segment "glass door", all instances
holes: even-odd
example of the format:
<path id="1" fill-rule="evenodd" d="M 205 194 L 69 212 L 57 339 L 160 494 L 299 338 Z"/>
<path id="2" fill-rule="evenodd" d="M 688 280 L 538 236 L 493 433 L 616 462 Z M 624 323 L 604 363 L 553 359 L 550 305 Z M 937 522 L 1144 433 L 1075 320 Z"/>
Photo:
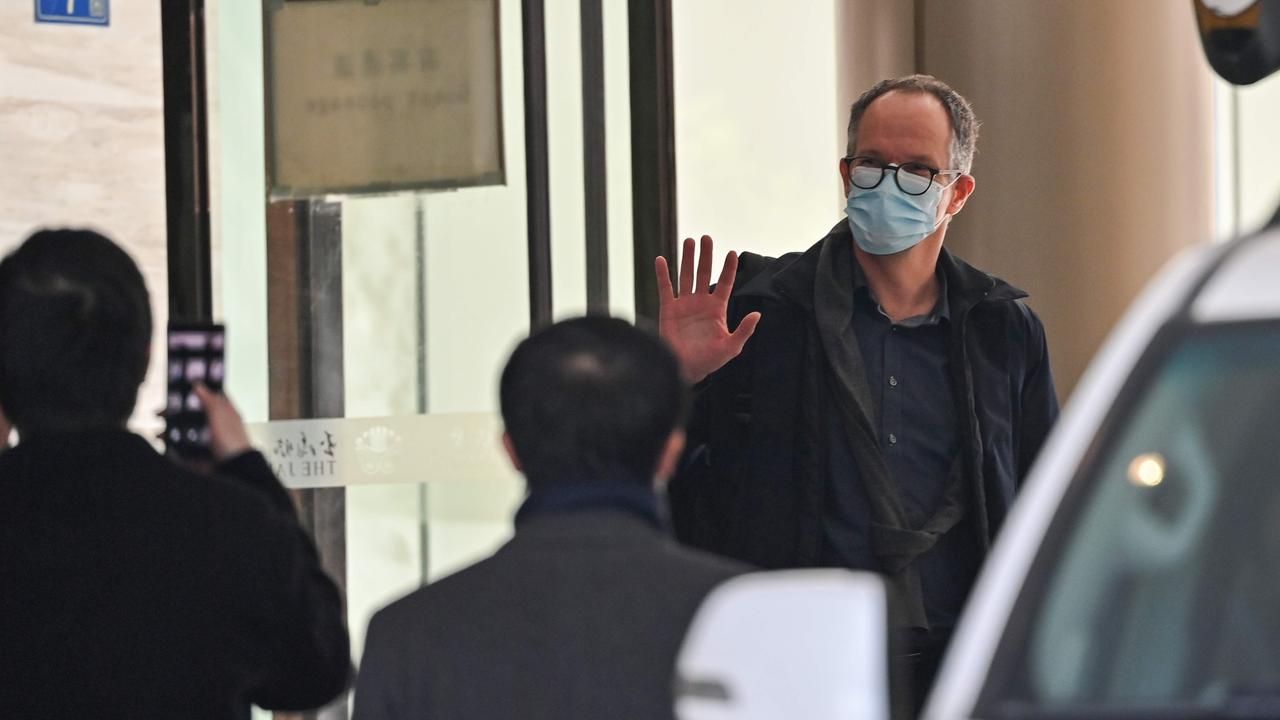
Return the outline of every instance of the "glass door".
<path id="1" fill-rule="evenodd" d="M 272 437 L 291 416 L 336 418 L 338 423 L 372 423 L 383 429 L 367 443 L 385 442 L 408 461 L 381 482 L 364 481 L 298 493 L 331 570 L 345 579 L 353 657 L 360 658 L 367 621 L 378 608 L 420 586 L 488 555 L 512 535 L 512 516 L 523 495 L 523 483 L 501 454 L 497 390 L 499 373 L 511 349 L 530 329 L 530 293 L 521 7 L 517 0 L 499 0 L 501 106 L 505 183 L 460 189 L 272 200 L 266 182 L 267 145 L 263 29 L 264 6 L 226 0 L 207 0 L 211 214 L 214 314 L 227 324 L 228 392 L 261 437 Z M 547 85 L 552 314 L 557 318 L 583 313 L 587 306 L 582 70 L 578 3 L 546 4 Z M 633 316 L 626 6 L 607 2 L 603 8 L 605 115 L 610 128 L 607 143 L 610 310 L 618 316 Z M 285 461 L 299 448 L 272 445 L 263 449 L 274 462 Z M 461 439 L 477 444 L 465 455 L 455 452 Z"/>

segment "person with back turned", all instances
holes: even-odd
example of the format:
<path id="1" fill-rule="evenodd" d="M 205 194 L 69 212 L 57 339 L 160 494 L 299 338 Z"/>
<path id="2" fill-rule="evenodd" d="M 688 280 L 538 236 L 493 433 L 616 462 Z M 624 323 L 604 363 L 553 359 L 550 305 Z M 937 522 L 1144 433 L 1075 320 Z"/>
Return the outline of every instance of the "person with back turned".
<path id="1" fill-rule="evenodd" d="M 487 559 L 417 591 L 379 611 L 371 620 L 355 693 L 355 720 L 430 719 L 568 719 L 653 720 L 673 717 L 673 667 L 686 629 L 704 596 L 721 581 L 741 571 L 738 565 L 680 547 L 666 535 L 659 485 L 670 472 L 684 442 L 681 420 L 684 393 L 676 361 L 660 341 L 620 320 L 591 317 L 562 322 L 531 336 L 515 349 L 502 375 L 500 393 L 506 452 L 527 480 L 528 496 L 515 517 L 515 538 Z"/>
<path id="2" fill-rule="evenodd" d="M 297 519 L 290 498 L 260 454 L 252 450 L 242 421 L 224 396 L 199 389 L 211 431 L 216 473 L 195 472 L 170 461 L 125 427 L 147 369 L 153 322 L 147 290 L 134 260 L 107 238 L 85 230 L 38 231 L 0 263 L 0 411 L 0 443 L 9 437 L 8 421 L 17 429 L 20 442 L 0 453 L 0 718 L 248 718 L 251 703 L 267 708 L 297 710 L 321 706 L 345 689 L 351 666 L 341 600 Z"/>
<path id="3" fill-rule="evenodd" d="M 965 264 L 942 247 L 951 219 L 962 210 L 977 184 L 971 173 L 979 124 L 965 99 L 935 77 L 916 75 L 883 81 L 864 93 L 851 107 L 846 155 L 838 163 L 848 215 L 809 250 L 776 258 L 729 254 L 718 286 L 711 286 L 712 239 L 704 237 L 695 273 L 693 239 L 685 240 L 677 296 L 662 257 L 655 262 L 661 302 L 660 327 L 695 390 L 688 456 L 670 487 L 673 520 L 679 538 L 692 545 L 767 568 L 828 566 L 882 572 L 887 579 L 914 687 L 913 705 L 920 706 L 988 548 L 1058 413 L 1043 326 L 1015 287 Z"/>

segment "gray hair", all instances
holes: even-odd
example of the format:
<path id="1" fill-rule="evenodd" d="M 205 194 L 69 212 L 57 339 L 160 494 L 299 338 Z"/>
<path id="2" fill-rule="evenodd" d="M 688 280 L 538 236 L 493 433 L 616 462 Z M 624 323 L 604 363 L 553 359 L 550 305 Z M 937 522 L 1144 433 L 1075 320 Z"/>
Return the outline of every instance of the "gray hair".
<path id="1" fill-rule="evenodd" d="M 855 153 L 859 124 L 869 105 L 878 98 L 892 91 L 898 91 L 930 94 L 938 99 L 948 112 L 951 130 L 950 157 L 949 169 L 959 169 L 966 173 L 970 171 L 976 148 L 979 124 L 968 101 L 945 83 L 929 75 L 916 74 L 897 78 L 883 80 L 861 95 L 851 108 L 849 121 L 847 154 L 852 157 Z"/>

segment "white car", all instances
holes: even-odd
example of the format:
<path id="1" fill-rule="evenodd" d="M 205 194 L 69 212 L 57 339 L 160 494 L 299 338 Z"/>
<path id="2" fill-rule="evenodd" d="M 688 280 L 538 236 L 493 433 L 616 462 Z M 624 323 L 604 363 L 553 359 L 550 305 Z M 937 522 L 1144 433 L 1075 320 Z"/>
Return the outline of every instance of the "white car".
<path id="1" fill-rule="evenodd" d="M 1139 297 L 1092 362 L 1038 459 L 973 592 L 923 716 L 929 720 L 962 718 L 1280 718 L 1280 228 L 1224 245 L 1198 247 L 1178 256 Z M 826 712 L 809 709 L 805 717 L 885 718 L 888 708 L 883 653 L 888 624 L 881 589 L 868 593 L 867 574 L 847 574 L 848 611 L 858 617 L 840 628 L 865 636 L 828 643 L 833 624 L 784 588 L 798 581 L 793 573 L 732 582 L 713 594 L 692 627 L 678 669 L 677 715 L 683 720 L 766 717 L 749 707 L 744 667 L 785 661 L 791 686 L 772 691 L 833 698 Z M 858 698 L 796 685 L 796 662 L 826 663 L 819 652 L 744 652 L 753 634 L 763 635 L 769 617 L 809 616 L 789 636 L 796 647 L 852 655 L 851 664 L 879 677 L 857 679 Z M 724 622 L 721 608 L 741 602 L 755 605 L 754 621 Z"/>

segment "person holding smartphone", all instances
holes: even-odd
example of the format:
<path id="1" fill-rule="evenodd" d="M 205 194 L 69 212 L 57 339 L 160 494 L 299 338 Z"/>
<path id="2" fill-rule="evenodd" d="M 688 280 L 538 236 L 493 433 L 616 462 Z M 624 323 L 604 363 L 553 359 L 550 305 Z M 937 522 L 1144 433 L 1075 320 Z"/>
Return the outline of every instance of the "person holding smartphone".
<path id="1" fill-rule="evenodd" d="M 0 263 L 0 409 L 17 430 L 18 443 L 0 453 L 0 717 L 248 718 L 250 703 L 269 709 L 299 710 L 321 706 L 345 690 L 352 670 L 340 592 L 321 568 L 314 546 L 298 522 L 291 500 L 262 455 L 253 450 L 237 410 L 224 396 L 201 385 L 194 387 L 207 420 L 210 460 L 202 472 L 158 453 L 147 440 L 125 429 L 149 362 L 152 322 L 148 292 L 135 262 L 111 240 L 87 230 L 38 231 Z"/>

